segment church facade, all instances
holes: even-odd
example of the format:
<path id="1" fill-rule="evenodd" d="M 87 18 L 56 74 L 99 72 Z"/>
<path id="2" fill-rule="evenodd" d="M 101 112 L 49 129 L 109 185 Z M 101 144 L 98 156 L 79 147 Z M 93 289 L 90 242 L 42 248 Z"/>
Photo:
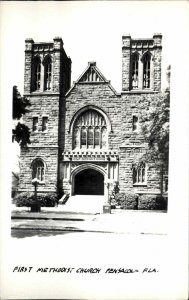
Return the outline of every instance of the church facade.
<path id="1" fill-rule="evenodd" d="M 156 34 L 150 39 L 133 39 L 128 35 L 122 36 L 122 93 L 117 93 L 110 83 L 100 71 L 95 62 L 90 62 L 76 82 L 71 87 L 71 60 L 64 51 L 62 38 L 55 38 L 52 43 L 36 43 L 31 39 L 25 40 L 25 61 L 24 94 L 31 103 L 30 112 L 23 116 L 23 121 L 30 129 L 31 134 L 30 138 L 31 144 L 21 150 L 20 163 L 20 173 L 19 192 L 33 191 L 32 180 L 37 177 L 41 183 L 38 187 L 38 191 L 48 193 L 57 192 L 60 196 L 66 194 L 73 195 L 92 194 L 103 195 L 107 201 L 115 185 L 119 186 L 120 192 L 133 192 L 137 194 L 162 194 L 162 180 L 160 171 L 152 164 L 143 164 L 137 167 L 135 163 L 145 150 L 147 146 L 139 130 L 140 123 L 138 103 L 144 100 L 144 109 L 148 109 L 145 105 L 145 99 L 161 91 L 161 70 L 162 38 L 161 34 Z"/>

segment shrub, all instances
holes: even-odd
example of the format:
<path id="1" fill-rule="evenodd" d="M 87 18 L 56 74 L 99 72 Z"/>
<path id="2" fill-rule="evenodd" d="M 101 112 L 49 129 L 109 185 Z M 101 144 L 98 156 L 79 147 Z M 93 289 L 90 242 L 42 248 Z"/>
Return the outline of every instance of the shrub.
<path id="1" fill-rule="evenodd" d="M 166 210 L 167 208 L 167 199 L 160 195 L 141 195 L 140 197 L 139 195 L 138 208 L 138 209 L 149 210 Z"/>
<path id="2" fill-rule="evenodd" d="M 121 208 L 124 209 L 134 209 L 134 210 L 138 209 L 138 195 L 130 192 L 126 192 L 128 193 L 125 193 L 125 197 L 122 203 L 121 204 Z"/>
<path id="3" fill-rule="evenodd" d="M 24 207 L 22 206 L 31 207 L 35 202 L 34 193 L 30 192 L 24 192 L 19 194 L 15 197 L 13 202 L 15 203 L 17 207 Z M 43 194 L 41 193 L 37 194 L 37 199 L 40 203 L 40 206 L 43 207 L 53 207 L 58 204 L 58 198 L 56 193 L 45 193 Z"/>
<path id="4" fill-rule="evenodd" d="M 119 206 L 123 209 L 138 209 L 138 195 L 130 192 L 126 192 L 128 193 L 119 193 L 115 194 L 115 196 L 112 203 L 111 204 Z"/>

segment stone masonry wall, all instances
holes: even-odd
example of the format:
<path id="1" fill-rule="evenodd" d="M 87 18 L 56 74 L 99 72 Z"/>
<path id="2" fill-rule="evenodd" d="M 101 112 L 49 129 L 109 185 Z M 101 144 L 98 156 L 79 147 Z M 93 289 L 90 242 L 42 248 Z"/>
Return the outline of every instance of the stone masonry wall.
<path id="1" fill-rule="evenodd" d="M 71 133 L 68 133 L 69 129 L 70 123 L 73 117 L 78 110 L 88 105 L 93 105 L 104 111 L 107 115 L 112 125 L 112 132 L 109 133 L 108 142 L 108 149 L 111 150 L 115 150 L 115 151 L 119 149 L 120 141 L 120 136 L 119 134 L 120 130 L 120 126 L 121 106 L 120 97 L 116 96 L 114 92 L 109 88 L 108 84 L 91 84 L 77 84 L 66 99 L 66 104 L 65 121 L 66 119 L 65 128 L 65 146 L 64 151 L 68 151 L 72 150 L 72 138 Z"/>
<path id="2" fill-rule="evenodd" d="M 160 171 L 151 164 L 147 164 L 146 171 L 147 173 L 146 184 L 139 185 L 133 185 L 133 176 L 132 165 L 141 154 L 144 150 L 145 149 L 130 147 L 129 146 L 126 148 L 122 148 L 120 151 L 120 157 L 119 178 L 119 182 L 120 192 L 125 192 L 127 191 L 137 193 L 145 193 L 143 192 L 152 193 L 160 193 L 160 179 L 161 179 L 160 175 Z"/>
<path id="3" fill-rule="evenodd" d="M 30 102 L 29 112 L 23 116 L 23 121 L 29 128 L 31 133 L 30 138 L 31 144 L 26 148 L 21 151 L 20 164 L 20 178 L 19 191 L 34 190 L 31 183 L 32 179 L 32 170 L 31 165 L 34 159 L 39 158 L 43 160 L 45 167 L 45 179 L 43 184 L 39 185 L 38 190 L 44 192 L 49 191 L 53 192 L 57 191 L 59 166 L 58 162 L 59 158 L 59 128 L 60 122 L 59 118 L 60 108 L 60 97 L 69 89 L 70 84 L 71 61 L 67 56 L 63 48 L 63 42 L 61 38 L 55 38 L 53 43 L 36 43 L 31 39 L 27 39 L 25 45 L 25 66 L 24 89 L 25 96 Z M 32 68 L 33 56 L 40 55 L 41 63 L 46 55 L 51 55 L 52 59 L 52 89 L 49 91 L 43 91 L 44 85 L 44 67 L 42 62 L 41 65 L 41 82 L 39 91 L 32 91 Z M 47 130 L 43 131 L 42 128 L 42 123 L 43 117 L 48 117 Z M 33 118 L 38 116 L 38 127 L 37 131 L 33 131 Z"/>
<path id="4" fill-rule="evenodd" d="M 47 95 L 43 94 L 39 94 L 34 96 L 29 96 L 26 98 L 30 100 L 31 105 L 29 109 L 31 111 L 22 117 L 25 124 L 29 127 L 31 133 L 30 138 L 32 145 L 39 146 L 49 146 L 54 145 L 58 146 L 58 136 L 59 114 L 59 95 L 55 95 L 51 94 Z M 47 131 L 42 131 L 42 117 L 44 116 L 48 117 L 48 127 Z M 34 132 L 33 129 L 33 117 L 36 117 L 34 116 L 38 117 L 38 131 Z"/>
<path id="5" fill-rule="evenodd" d="M 32 170 L 31 165 L 33 160 L 37 158 L 41 158 L 44 161 L 45 165 L 45 183 L 41 185 L 38 186 L 38 191 L 47 192 L 56 192 L 57 188 L 57 179 L 58 157 L 58 148 L 47 148 L 35 147 L 37 148 L 28 147 L 30 148 L 26 148 L 21 151 L 20 160 L 20 173 L 19 188 L 19 192 L 24 191 L 33 191 L 34 189 L 32 185 Z"/>
<path id="6" fill-rule="evenodd" d="M 152 164 L 147 164 L 147 185 L 139 185 L 137 186 L 133 185 L 132 170 L 132 164 L 136 163 L 145 151 L 146 145 L 144 138 L 140 132 L 141 131 L 133 131 L 133 115 L 138 116 L 139 125 L 140 127 L 140 123 L 141 105 L 139 109 L 139 101 L 143 102 L 142 108 L 144 111 L 149 108 L 147 105 L 149 101 L 144 101 L 148 98 L 152 97 L 153 93 L 148 94 L 123 93 L 122 96 L 121 122 L 122 126 L 121 125 L 120 163 L 119 171 L 120 189 L 122 191 L 132 191 L 137 193 L 140 191 L 145 192 L 149 192 L 160 193 L 161 189 L 161 179 L 160 170 Z"/>

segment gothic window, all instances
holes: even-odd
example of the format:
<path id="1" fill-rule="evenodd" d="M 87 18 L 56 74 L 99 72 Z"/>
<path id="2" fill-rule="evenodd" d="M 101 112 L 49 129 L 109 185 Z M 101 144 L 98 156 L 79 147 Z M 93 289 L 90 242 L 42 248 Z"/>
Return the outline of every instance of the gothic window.
<path id="1" fill-rule="evenodd" d="M 133 118 L 132 125 L 133 131 L 136 131 L 137 133 L 139 124 L 138 121 L 138 117 L 134 115 Z"/>
<path id="2" fill-rule="evenodd" d="M 99 147 L 100 143 L 100 131 L 99 127 L 96 127 L 94 133 L 94 141 L 95 147 Z"/>
<path id="3" fill-rule="evenodd" d="M 86 147 L 87 145 L 87 134 L 86 129 L 87 128 L 83 127 L 81 129 L 81 148 L 82 146 Z M 77 135 L 75 133 L 77 140 L 79 136 Z M 77 131 L 77 134 L 79 133 L 78 129 Z M 80 146 L 80 143 L 79 144 Z"/>
<path id="4" fill-rule="evenodd" d="M 50 56 L 48 56 L 44 61 L 44 90 L 51 90 L 52 88 L 52 61 Z"/>
<path id="5" fill-rule="evenodd" d="M 146 182 L 146 168 L 145 164 L 141 164 L 140 166 L 133 166 L 133 184 L 145 184 Z"/>
<path id="6" fill-rule="evenodd" d="M 48 117 L 42 117 L 42 131 L 47 131 L 48 129 Z"/>
<path id="7" fill-rule="evenodd" d="M 106 122 L 103 116 L 98 112 L 92 109 L 90 109 L 84 112 L 85 113 L 80 114 L 75 123 L 75 125 L 73 131 L 73 148 L 83 148 L 94 149 L 105 148 L 107 145 L 107 133 Z"/>
<path id="8" fill-rule="evenodd" d="M 150 74 L 151 62 L 151 58 L 149 53 L 146 53 L 143 58 L 143 88 L 150 88 Z"/>
<path id="9" fill-rule="evenodd" d="M 37 91 L 40 90 L 41 86 L 41 61 L 39 57 L 38 56 L 34 58 L 33 63 L 33 75 L 32 77 L 33 81 L 33 85 L 32 89 L 33 91 Z"/>
<path id="10" fill-rule="evenodd" d="M 137 53 L 134 53 L 132 56 L 132 79 L 131 77 L 132 83 L 132 89 L 134 89 L 138 88 L 138 81 L 139 65 L 139 57 Z"/>
<path id="11" fill-rule="evenodd" d="M 33 130 L 34 132 L 38 131 L 38 117 L 33 117 Z"/>
<path id="12" fill-rule="evenodd" d="M 80 128 L 76 127 L 74 133 L 74 148 L 78 148 L 80 146 L 80 142 L 79 129 Z M 84 137 L 83 141 L 83 143 L 85 139 Z"/>
<path id="13" fill-rule="evenodd" d="M 44 181 L 45 179 L 45 169 L 43 161 L 40 159 L 36 159 L 32 164 L 32 179 L 36 178 L 41 181 Z"/>

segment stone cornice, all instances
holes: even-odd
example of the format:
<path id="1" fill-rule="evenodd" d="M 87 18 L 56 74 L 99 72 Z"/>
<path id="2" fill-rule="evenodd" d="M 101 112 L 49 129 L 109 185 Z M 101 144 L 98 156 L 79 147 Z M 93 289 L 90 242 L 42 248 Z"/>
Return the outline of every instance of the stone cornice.
<path id="1" fill-rule="evenodd" d="M 55 145 L 48 146 L 50 145 L 46 146 L 38 146 L 28 145 L 27 148 L 44 148 L 42 149 L 46 148 L 44 149 L 49 148 L 54 148 L 58 149 L 59 147 Z"/>

